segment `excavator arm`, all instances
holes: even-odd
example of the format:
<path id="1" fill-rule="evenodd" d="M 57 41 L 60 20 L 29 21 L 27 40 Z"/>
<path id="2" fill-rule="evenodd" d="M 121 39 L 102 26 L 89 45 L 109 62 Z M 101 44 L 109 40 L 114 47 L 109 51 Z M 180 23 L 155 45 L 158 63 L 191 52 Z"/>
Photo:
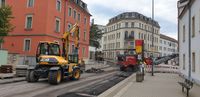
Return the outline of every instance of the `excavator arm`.
<path id="1" fill-rule="evenodd" d="M 65 32 L 64 33 L 62 38 L 63 44 L 63 58 L 64 56 L 65 60 L 68 60 L 68 54 L 69 52 L 68 53 L 69 49 L 69 37 L 71 33 L 75 33 L 74 34 L 73 38 L 75 38 L 75 42 L 74 40 L 75 45 L 75 49 L 78 49 L 79 45 L 79 28 L 78 23 L 74 24 L 73 26 L 69 31 Z"/>

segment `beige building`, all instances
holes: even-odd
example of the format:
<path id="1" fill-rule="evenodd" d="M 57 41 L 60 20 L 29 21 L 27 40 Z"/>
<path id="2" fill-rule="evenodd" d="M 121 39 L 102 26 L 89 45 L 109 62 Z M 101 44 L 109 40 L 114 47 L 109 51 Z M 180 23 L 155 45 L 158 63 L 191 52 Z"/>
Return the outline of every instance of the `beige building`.
<path id="1" fill-rule="evenodd" d="M 111 59 L 115 58 L 118 54 L 130 53 L 134 53 L 135 45 L 135 41 L 136 39 L 140 39 L 144 40 L 144 48 L 145 54 L 144 54 L 147 58 L 153 51 L 154 56 L 158 56 L 159 54 L 159 41 L 160 35 L 159 37 L 160 31 L 160 27 L 157 21 L 153 21 L 154 32 L 153 37 L 154 35 L 154 50 L 152 47 L 152 19 L 145 16 L 139 13 L 135 12 L 126 12 L 121 14 L 120 14 L 110 19 L 105 29 L 105 33 L 103 34 L 102 41 L 104 56 L 106 58 Z"/>

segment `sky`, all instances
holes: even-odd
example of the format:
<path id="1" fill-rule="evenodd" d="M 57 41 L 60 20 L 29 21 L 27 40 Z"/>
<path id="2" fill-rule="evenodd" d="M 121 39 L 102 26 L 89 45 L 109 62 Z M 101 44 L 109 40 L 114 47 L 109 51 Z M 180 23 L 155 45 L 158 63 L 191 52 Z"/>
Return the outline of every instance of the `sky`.
<path id="1" fill-rule="evenodd" d="M 142 14 L 148 17 L 151 17 L 152 15 L 152 0 L 82 0 L 88 5 L 88 9 L 89 11 L 92 15 L 91 19 L 94 19 L 95 24 L 106 25 L 110 19 L 124 12 L 137 12 Z M 161 33 L 174 38 L 177 39 L 177 1 L 179 0 L 154 0 L 154 8 L 155 6 L 154 15 L 154 20 L 158 21 L 161 27 L 160 32 Z"/>

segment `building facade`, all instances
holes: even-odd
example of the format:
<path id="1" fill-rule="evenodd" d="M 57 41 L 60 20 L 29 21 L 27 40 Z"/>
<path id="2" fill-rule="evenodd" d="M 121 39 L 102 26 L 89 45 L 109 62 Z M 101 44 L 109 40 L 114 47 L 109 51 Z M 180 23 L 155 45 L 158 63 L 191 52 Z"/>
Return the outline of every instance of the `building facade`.
<path id="1" fill-rule="evenodd" d="M 160 57 L 161 57 L 174 54 L 178 53 L 178 41 L 168 36 L 161 34 L 160 35 L 160 48 L 159 46 Z"/>
<path id="2" fill-rule="evenodd" d="M 105 32 L 105 30 L 106 26 L 102 25 L 97 25 L 98 29 L 101 30 L 101 31 L 102 36 Z M 103 44 L 102 46 L 103 42 L 103 38 L 102 38 L 99 40 L 100 46 L 101 44 L 100 48 L 97 48 L 97 51 L 102 51 L 103 49 Z"/>
<path id="3" fill-rule="evenodd" d="M 159 54 L 159 49 L 158 51 L 159 45 L 159 41 L 160 35 L 159 37 L 160 31 L 160 27 L 158 23 L 159 22 L 154 21 L 152 22 L 152 19 L 145 16 L 139 13 L 135 12 L 127 12 L 120 14 L 110 19 L 105 29 L 105 34 L 104 32 L 102 39 L 103 37 L 102 43 L 103 41 L 103 47 L 104 57 L 110 59 L 117 58 L 115 57 L 119 54 L 132 53 L 134 53 L 135 45 L 135 40 L 138 39 L 144 40 L 144 45 L 145 57 L 147 57 L 151 55 L 152 53 L 154 56 L 158 56 Z M 152 48 L 152 40 L 154 40 L 154 45 L 153 47 L 155 48 Z M 154 30 L 155 31 L 152 30 L 152 24 L 153 22 L 153 26 Z M 152 33 L 153 31 L 154 33 L 152 37 Z"/>
<path id="4" fill-rule="evenodd" d="M 22 56 L 28 57 L 29 63 L 35 63 L 35 60 L 34 60 L 37 46 L 40 41 L 48 41 L 57 42 L 62 45 L 62 43 L 61 39 L 64 32 L 69 30 L 72 26 L 74 24 L 78 22 L 80 27 L 80 39 L 79 44 L 80 42 L 78 53 L 79 51 L 79 57 L 82 58 L 88 58 L 89 42 L 90 16 L 91 16 L 87 8 L 87 4 L 80 0 L 19 0 L 21 1 L 15 0 L 0 0 L 1 1 L 5 1 L 5 4 L 12 6 L 12 10 L 14 18 L 11 22 L 15 27 L 13 31 L 9 33 L 9 36 L 5 37 L 5 41 L 3 45 L 3 49 L 7 49 L 10 53 L 16 53 L 21 55 Z M 73 33 L 71 33 L 70 40 L 70 53 L 73 53 L 74 49 L 73 38 Z M 20 63 L 18 64 L 24 64 L 22 63 L 24 62 Z"/>
<path id="5" fill-rule="evenodd" d="M 200 29 L 200 0 L 179 0 L 178 3 L 178 28 L 179 34 L 178 32 L 179 44 L 179 58 L 180 68 L 180 72 L 187 77 L 193 79 L 199 84 L 200 84 L 200 62 L 200 48 L 199 42 L 200 40 L 200 33 L 199 35 Z"/>

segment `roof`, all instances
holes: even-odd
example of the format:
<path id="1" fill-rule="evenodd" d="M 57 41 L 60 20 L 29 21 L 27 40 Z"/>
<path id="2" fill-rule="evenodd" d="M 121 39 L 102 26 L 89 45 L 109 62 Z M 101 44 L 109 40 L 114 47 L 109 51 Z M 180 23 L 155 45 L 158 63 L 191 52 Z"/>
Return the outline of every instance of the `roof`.
<path id="1" fill-rule="evenodd" d="M 124 12 L 110 19 L 109 20 L 109 24 L 108 22 L 107 26 L 112 25 L 112 24 L 122 20 L 131 20 L 135 19 L 146 22 L 147 23 L 152 24 L 153 22 L 153 25 L 159 28 L 160 28 L 160 26 L 158 22 L 154 20 L 152 20 L 152 19 L 148 17 L 143 15 L 143 14 L 136 12 Z"/>
<path id="2" fill-rule="evenodd" d="M 174 42 L 178 43 L 178 40 L 175 39 L 170 37 L 163 34 L 160 34 L 160 38 Z"/>
<path id="3" fill-rule="evenodd" d="M 71 2 L 77 5 L 78 6 L 85 12 L 91 16 L 92 16 L 89 11 L 86 3 L 81 0 L 68 0 Z"/>
<path id="4" fill-rule="evenodd" d="M 181 18 L 186 12 L 190 5 L 191 7 L 192 5 L 193 4 L 195 0 L 179 0 L 178 2 L 178 9 L 179 11 L 181 7 L 183 7 L 183 10 L 179 13 L 177 14 L 179 14 L 178 17 Z M 179 5 L 183 4 L 183 6 L 179 6 Z"/>

